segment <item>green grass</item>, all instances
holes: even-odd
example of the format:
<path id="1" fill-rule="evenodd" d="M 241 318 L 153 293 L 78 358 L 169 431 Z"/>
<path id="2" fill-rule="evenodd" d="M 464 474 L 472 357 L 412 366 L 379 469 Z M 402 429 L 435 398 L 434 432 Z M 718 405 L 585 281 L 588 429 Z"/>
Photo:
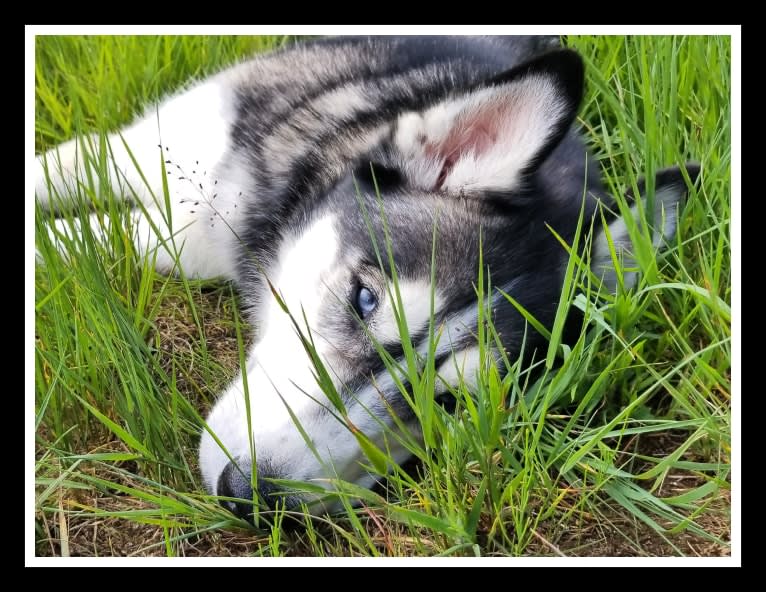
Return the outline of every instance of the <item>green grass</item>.
<path id="1" fill-rule="evenodd" d="M 452 416 L 433 406 L 433 367 L 408 355 L 405 369 L 413 386 L 409 395 L 424 427 L 424 441 L 409 443 L 421 461 L 408 471 L 395 470 L 384 493 L 352 490 L 365 504 L 292 530 L 279 529 L 280 514 L 251 529 L 203 493 L 196 464 L 196 448 L 204 414 L 236 370 L 249 334 L 241 322 L 234 289 L 225 284 L 164 277 L 153 272 L 152 261 L 136 254 L 120 225 L 111 225 L 103 242 L 86 231 L 70 266 L 50 245 L 45 230 L 51 217 L 37 211 L 37 244 L 44 263 L 36 267 L 36 500 L 36 553 L 43 555 L 282 555 L 355 556 L 445 555 L 466 556 L 568 555 L 684 555 L 728 553 L 730 446 L 730 40 L 725 37 L 629 37 L 569 37 L 567 43 L 581 52 L 587 63 L 587 90 L 578 121 L 616 196 L 664 166 L 693 160 L 702 163 L 704 179 L 684 210 L 675 244 L 665 255 L 644 254 L 642 281 L 633 291 L 598 297 L 579 263 L 570 265 L 565 303 L 584 309 L 588 322 L 578 342 L 556 347 L 558 331 L 554 326 L 549 356 L 559 361 L 536 378 L 509 360 L 507 376 L 486 363 L 474 393 L 457 387 L 458 411 Z M 36 41 L 36 148 L 42 151 L 85 130 L 112 131 L 131 120 L 147 103 L 244 55 L 280 44 L 283 37 L 38 37 Z M 125 210 L 107 193 L 96 198 L 86 184 L 79 189 L 82 212 L 95 200 L 99 210 L 125 220 Z M 487 311 L 478 336 L 485 350 L 497 337 Z M 478 288 L 486 291 L 489 278 L 479 277 Z M 387 461 L 371 451 L 371 465 Z"/>

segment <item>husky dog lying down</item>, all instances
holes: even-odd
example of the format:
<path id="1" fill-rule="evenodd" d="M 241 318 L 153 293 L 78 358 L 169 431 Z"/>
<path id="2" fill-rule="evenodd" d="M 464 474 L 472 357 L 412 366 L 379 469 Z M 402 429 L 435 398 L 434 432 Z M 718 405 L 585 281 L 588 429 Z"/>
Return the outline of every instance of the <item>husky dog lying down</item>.
<path id="1" fill-rule="evenodd" d="M 555 234 L 571 245 L 581 216 L 592 270 L 612 290 L 618 281 L 601 213 L 607 221 L 612 244 L 628 267 L 632 247 L 626 225 L 601 184 L 598 169 L 572 125 L 583 93 L 584 65 L 576 52 L 559 48 L 556 38 L 525 37 L 350 37 L 312 41 L 248 60 L 172 96 L 109 141 L 110 183 L 122 198 L 143 202 L 134 209 L 135 241 L 141 253 L 156 253 L 158 270 L 173 274 L 177 258 L 187 277 L 223 277 L 236 282 L 257 335 L 247 354 L 247 368 L 223 392 L 207 418 L 200 445 L 200 466 L 207 489 L 241 517 L 251 517 L 254 499 L 262 506 L 293 508 L 313 496 L 283 490 L 272 479 L 312 481 L 326 487 L 335 477 L 367 487 L 376 482 L 358 435 L 404 462 L 409 453 L 389 431 L 405 426 L 417 433 L 417 419 L 380 356 L 378 346 L 400 361 L 405 356 L 396 315 L 404 316 L 415 351 L 426 356 L 432 300 L 434 326 L 442 328 L 433 358 L 438 375 L 436 396 L 448 398 L 448 387 L 462 377 L 470 386 L 478 367 L 476 279 L 480 256 L 495 289 L 486 296 L 509 359 L 546 348 L 545 340 L 497 289 L 509 294 L 547 328 L 553 324 L 569 255 Z M 70 141 L 36 159 L 36 197 L 42 208 L 54 209 L 100 155 L 83 155 L 84 140 Z M 653 211 L 647 213 L 656 248 L 674 236 L 679 207 L 687 190 L 681 170 L 674 167 L 657 174 Z M 306 352 L 311 341 L 343 404 L 339 411 L 318 386 L 316 364 Z M 72 227 L 58 221 L 58 231 L 67 235 Z M 690 180 L 697 178 L 697 167 L 686 167 Z M 394 268 L 388 266 L 387 234 Z"/>

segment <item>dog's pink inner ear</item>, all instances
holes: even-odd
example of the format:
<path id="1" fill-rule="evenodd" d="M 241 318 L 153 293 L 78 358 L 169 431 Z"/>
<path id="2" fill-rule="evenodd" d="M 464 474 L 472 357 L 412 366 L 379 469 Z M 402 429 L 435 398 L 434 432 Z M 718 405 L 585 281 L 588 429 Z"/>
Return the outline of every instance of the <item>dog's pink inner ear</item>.
<path id="1" fill-rule="evenodd" d="M 427 142 L 424 147 L 426 156 L 443 163 L 435 185 L 434 189 L 443 189 L 446 182 L 456 163 L 467 158 L 477 161 L 498 144 L 498 135 L 510 117 L 510 109 L 508 105 L 500 101 L 491 101 L 479 106 L 470 106 L 456 117 L 451 128 L 445 137 L 440 142 Z"/>
<path id="2" fill-rule="evenodd" d="M 565 97 L 555 79 L 544 73 L 532 73 L 500 84 L 476 89 L 449 99 L 427 110 L 420 116 L 407 114 L 397 132 L 397 140 L 403 151 L 403 166 L 407 180 L 414 185 L 429 190 L 466 193 L 489 190 L 510 192 L 520 185 L 537 155 L 542 155 L 563 137 L 564 126 L 574 114 L 574 104 Z"/>

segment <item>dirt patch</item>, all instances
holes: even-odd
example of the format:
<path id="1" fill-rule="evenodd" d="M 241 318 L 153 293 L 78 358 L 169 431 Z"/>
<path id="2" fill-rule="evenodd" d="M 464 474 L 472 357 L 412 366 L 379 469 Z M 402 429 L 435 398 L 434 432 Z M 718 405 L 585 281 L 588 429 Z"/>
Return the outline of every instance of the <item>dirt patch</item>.
<path id="1" fill-rule="evenodd" d="M 692 517 L 695 523 L 711 536 L 707 538 L 688 530 L 673 534 L 660 534 L 649 525 L 628 514 L 626 510 L 612 503 L 598 504 L 598 514 L 580 512 L 577 518 L 559 522 L 556 527 L 549 523 L 533 534 L 534 539 L 527 549 L 534 555 L 597 556 L 601 557 L 652 556 L 688 556 L 709 557 L 730 556 L 731 516 L 731 492 L 722 486 L 701 513 Z M 622 443 L 625 452 L 622 460 L 635 475 L 652 467 L 653 463 L 640 457 L 664 458 L 677 450 L 689 437 L 689 433 L 681 430 L 669 430 L 635 437 Z M 707 482 L 706 475 L 674 468 L 664 476 L 652 493 L 661 498 L 683 495 Z M 701 462 L 706 460 L 693 445 L 681 456 L 684 461 Z M 648 489 L 654 484 L 654 480 L 637 481 Z M 657 520 L 661 527 L 670 528 L 670 523 Z"/>
<path id="2" fill-rule="evenodd" d="M 534 556 L 617 557 L 676 556 L 709 557 L 730 556 L 730 495 L 726 490 L 694 521 L 712 536 L 721 539 L 720 543 L 687 531 L 676 534 L 661 535 L 648 525 L 615 508 L 602 508 L 598 515 L 582 516 L 576 521 L 562 524 L 546 532 L 546 525 L 532 534 L 533 538 L 525 554 Z"/>
<path id="3" fill-rule="evenodd" d="M 210 288 L 203 288 L 194 295 L 194 311 L 184 295 L 171 295 L 163 298 L 161 310 L 154 322 L 155 330 L 152 341 L 159 349 L 160 366 L 169 375 L 175 370 L 177 388 L 201 411 L 207 409 L 220 391 L 236 374 L 239 367 L 239 351 L 234 309 L 238 301 L 232 297 L 229 285 L 218 285 Z M 240 318 L 240 329 L 244 346 L 248 347 L 253 337 L 252 328 Z"/>

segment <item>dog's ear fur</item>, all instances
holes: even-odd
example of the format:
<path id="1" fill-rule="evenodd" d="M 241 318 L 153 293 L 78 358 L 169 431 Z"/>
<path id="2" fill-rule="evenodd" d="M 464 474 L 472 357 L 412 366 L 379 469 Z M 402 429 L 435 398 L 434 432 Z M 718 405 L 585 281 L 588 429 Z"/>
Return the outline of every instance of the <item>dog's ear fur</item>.
<path id="1" fill-rule="evenodd" d="M 639 181 L 638 186 L 640 197 L 647 221 L 652 232 L 652 244 L 655 250 L 665 248 L 675 237 L 679 218 L 688 190 L 681 169 L 676 166 L 657 172 L 655 183 L 653 215 L 649 212 L 644 180 Z M 605 286 L 613 292 L 617 289 L 618 282 L 617 273 L 614 268 L 609 240 L 603 229 L 594 236 L 591 259 L 591 268 L 596 276 L 601 278 Z M 627 224 L 621 215 L 608 222 L 609 237 L 623 268 L 635 267 L 634 251 Z M 695 184 L 700 172 L 699 164 L 687 164 L 685 167 L 692 184 Z M 624 271 L 622 280 L 625 287 L 629 288 L 636 284 L 637 274 L 632 271 Z M 639 222 L 639 205 L 634 202 L 629 211 L 634 221 Z M 629 195 L 629 201 L 636 201 Z"/>
<path id="2" fill-rule="evenodd" d="M 507 192 L 518 187 L 525 174 L 535 169 L 559 143 L 574 119 L 582 97 L 584 68 L 580 56 L 571 50 L 559 50 L 548 53 L 464 92 L 454 95 L 419 113 L 412 112 L 399 117 L 395 131 L 394 140 L 400 160 L 398 164 L 410 185 L 428 190 L 443 190 L 453 192 L 496 191 Z"/>

